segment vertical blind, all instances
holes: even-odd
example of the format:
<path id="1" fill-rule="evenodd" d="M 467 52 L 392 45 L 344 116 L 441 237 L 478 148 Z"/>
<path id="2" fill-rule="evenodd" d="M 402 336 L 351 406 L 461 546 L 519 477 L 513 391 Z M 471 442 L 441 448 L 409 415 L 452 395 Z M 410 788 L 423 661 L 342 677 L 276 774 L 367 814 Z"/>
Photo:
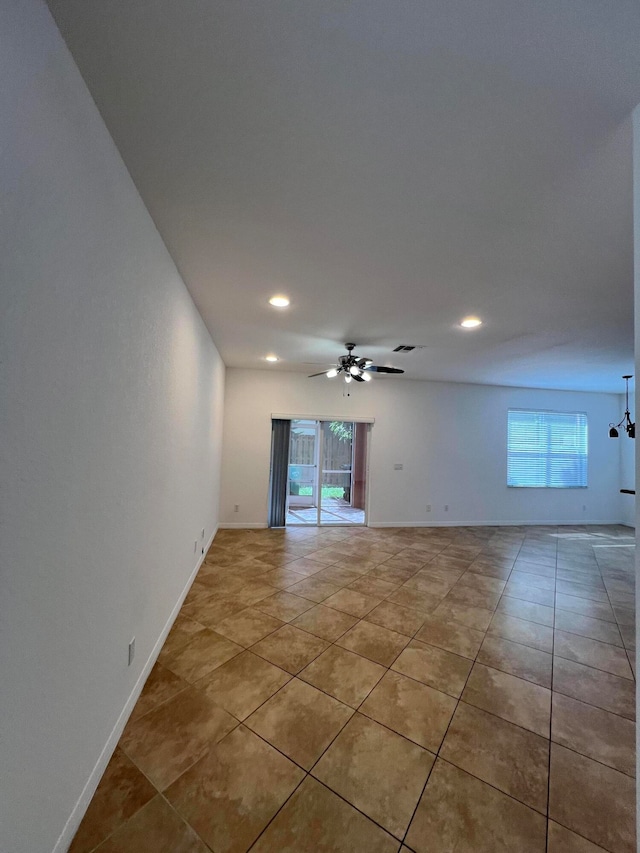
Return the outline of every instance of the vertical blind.
<path id="1" fill-rule="evenodd" d="M 588 442 L 587 415 L 579 412 L 569 413 L 546 411 L 508 410 L 508 421 L 507 485 L 513 487 L 579 488 L 587 486 Z"/>
<path id="2" fill-rule="evenodd" d="M 272 425 L 271 471 L 270 476 L 268 517 L 268 527 L 273 528 L 284 527 L 286 522 L 286 505 L 288 478 L 289 449 L 291 426 L 291 420 L 273 419 Z"/>

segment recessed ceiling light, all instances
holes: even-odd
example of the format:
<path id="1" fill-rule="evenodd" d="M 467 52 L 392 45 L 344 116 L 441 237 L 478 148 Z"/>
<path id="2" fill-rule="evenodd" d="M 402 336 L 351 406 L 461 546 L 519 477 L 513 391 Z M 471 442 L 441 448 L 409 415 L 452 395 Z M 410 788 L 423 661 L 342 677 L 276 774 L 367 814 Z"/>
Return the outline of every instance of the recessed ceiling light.
<path id="1" fill-rule="evenodd" d="M 283 295 L 274 295 L 269 299 L 269 303 L 274 307 L 283 308 L 289 306 L 290 302 L 289 298 Z"/>
<path id="2" fill-rule="evenodd" d="M 474 316 L 470 316 L 463 319 L 460 324 L 464 328 L 475 328 L 482 325 L 482 320 Z"/>
<path id="3" fill-rule="evenodd" d="M 269 362 L 275 362 L 279 361 L 279 359 L 276 355 L 270 354 L 265 357 L 265 360 Z"/>

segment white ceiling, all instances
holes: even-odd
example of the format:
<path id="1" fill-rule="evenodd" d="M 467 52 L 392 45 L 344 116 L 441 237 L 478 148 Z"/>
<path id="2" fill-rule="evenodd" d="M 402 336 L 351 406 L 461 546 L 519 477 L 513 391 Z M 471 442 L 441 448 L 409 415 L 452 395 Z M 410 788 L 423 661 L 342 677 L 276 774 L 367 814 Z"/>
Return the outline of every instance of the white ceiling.
<path id="1" fill-rule="evenodd" d="M 621 374 L 633 371 L 633 309 L 631 110 L 640 100 L 640 4 L 635 0 L 412 0 L 49 0 L 50 6 L 144 200 L 228 366 L 316 371 L 305 362 L 333 362 L 347 339 L 359 343 L 357 353 L 405 369 L 407 378 L 621 392 Z M 486 322 L 473 333 L 456 326 L 465 314 L 478 314 Z M 269 295 L 287 292 L 292 307 L 280 312 L 267 305 Z M 426 346 L 406 356 L 390 353 L 398 343 Z M 274 367 L 261 360 L 270 351 L 283 359 Z"/>

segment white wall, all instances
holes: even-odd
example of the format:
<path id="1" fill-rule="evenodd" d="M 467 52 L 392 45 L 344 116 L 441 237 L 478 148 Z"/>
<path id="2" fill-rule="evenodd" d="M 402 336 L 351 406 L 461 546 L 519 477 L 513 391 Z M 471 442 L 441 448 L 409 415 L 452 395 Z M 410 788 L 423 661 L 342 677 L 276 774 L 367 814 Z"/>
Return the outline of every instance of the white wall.
<path id="1" fill-rule="evenodd" d="M 267 513 L 271 413 L 375 417 L 371 435 L 369 523 L 374 524 L 399 524 L 606 523 L 621 521 L 619 443 L 608 439 L 608 424 L 619 408 L 619 395 L 549 391 L 379 378 L 353 389 L 351 398 L 342 397 L 344 383 L 286 372 L 228 369 L 226 386 L 221 521 L 226 524 L 265 524 Z M 506 443 L 507 409 L 532 406 L 544 409 L 587 412 L 589 427 L 589 489 L 565 490 L 509 489 L 506 485 Z M 403 471 L 394 471 L 394 463 L 403 463 Z"/>
<path id="2" fill-rule="evenodd" d="M 224 381 L 224 366 L 112 142 L 46 7 L 38 0 L 5 0 L 0 7 L 0 462 L 0 848 L 3 853 L 48 853 L 65 849 L 126 717 L 126 709 L 197 563 L 193 540 L 210 539 L 217 523 Z M 136 661 L 127 668 L 128 641 L 136 635 Z"/>

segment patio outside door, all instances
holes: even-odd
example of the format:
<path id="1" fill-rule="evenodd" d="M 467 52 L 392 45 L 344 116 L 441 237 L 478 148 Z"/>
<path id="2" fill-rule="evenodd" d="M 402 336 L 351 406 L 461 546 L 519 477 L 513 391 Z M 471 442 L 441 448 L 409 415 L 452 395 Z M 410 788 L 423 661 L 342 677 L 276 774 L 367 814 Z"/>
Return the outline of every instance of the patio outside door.
<path id="1" fill-rule="evenodd" d="M 334 525 L 365 524 L 365 493 L 367 424 L 338 421 L 291 420 L 291 429 L 286 524 Z"/>

